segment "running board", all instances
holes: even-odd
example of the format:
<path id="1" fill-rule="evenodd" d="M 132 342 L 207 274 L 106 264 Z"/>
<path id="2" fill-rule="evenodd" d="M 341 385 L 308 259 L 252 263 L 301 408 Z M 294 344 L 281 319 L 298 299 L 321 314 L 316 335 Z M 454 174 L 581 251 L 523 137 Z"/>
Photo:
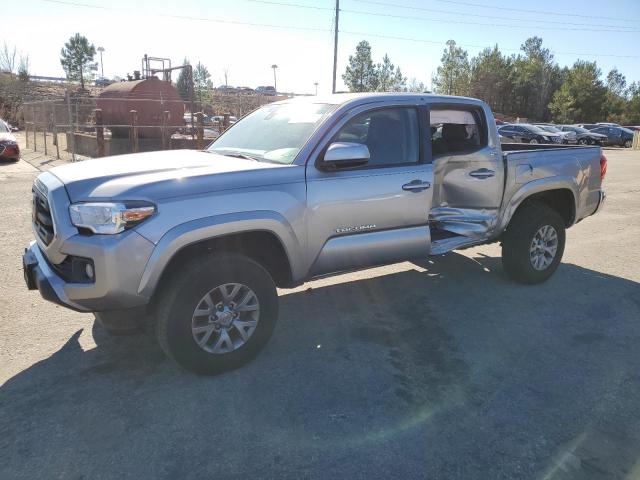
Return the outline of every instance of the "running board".
<path id="1" fill-rule="evenodd" d="M 430 255 L 438 255 L 446 253 L 453 250 L 474 245 L 483 243 L 483 239 L 472 238 L 461 236 L 456 236 L 454 237 L 445 238 L 433 241 L 431 243 Z"/>

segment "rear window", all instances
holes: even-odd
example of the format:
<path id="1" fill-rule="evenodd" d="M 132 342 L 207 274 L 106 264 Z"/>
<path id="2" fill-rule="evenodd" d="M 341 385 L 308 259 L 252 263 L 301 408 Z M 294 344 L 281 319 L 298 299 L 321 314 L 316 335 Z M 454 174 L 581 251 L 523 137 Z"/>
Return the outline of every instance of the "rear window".
<path id="1" fill-rule="evenodd" d="M 433 156 L 443 155 L 453 153 L 458 153 L 471 152 L 480 148 L 486 144 L 486 139 L 482 125 L 482 115 L 479 111 L 475 110 L 451 108 L 432 108 L 430 111 L 430 127 L 431 141 Z"/>

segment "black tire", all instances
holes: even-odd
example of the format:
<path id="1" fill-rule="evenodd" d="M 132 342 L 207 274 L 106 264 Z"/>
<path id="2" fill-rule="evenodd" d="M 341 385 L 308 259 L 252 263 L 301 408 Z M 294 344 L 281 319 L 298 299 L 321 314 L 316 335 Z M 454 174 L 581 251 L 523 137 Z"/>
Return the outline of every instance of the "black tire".
<path id="1" fill-rule="evenodd" d="M 581 139 L 577 142 L 581 145 L 589 145 L 590 143 L 588 139 L 584 138 L 582 139 Z"/>
<path id="2" fill-rule="evenodd" d="M 502 259 L 503 267 L 508 276 L 518 282 L 526 284 L 535 284 L 544 282 L 553 274 L 558 267 L 563 255 L 565 244 L 565 225 L 564 220 L 559 213 L 544 204 L 532 202 L 520 207 L 516 212 L 505 232 L 502 243 Z M 555 256 L 549 266 L 542 270 L 538 270 L 533 266 L 530 252 L 534 236 L 543 226 L 550 226 L 554 228 L 557 234 L 557 248 Z"/>
<path id="3" fill-rule="evenodd" d="M 530 139 L 529 143 L 532 144 L 536 144 L 541 143 L 535 138 L 531 138 L 533 139 Z"/>
<path id="4" fill-rule="evenodd" d="M 195 259 L 183 267 L 159 292 L 160 297 L 156 310 L 156 336 L 161 347 L 168 356 L 185 369 L 195 373 L 211 375 L 239 367 L 255 357 L 267 343 L 275 327 L 278 315 L 278 300 L 276 287 L 269 273 L 258 263 L 243 255 L 229 254 L 220 254 Z M 248 286 L 254 293 L 259 304 L 259 316 L 256 328 L 243 345 L 229 352 L 223 353 L 211 353 L 200 347 L 194 338 L 191 328 L 192 317 L 202 298 L 209 292 L 219 286 L 230 283 L 237 283 Z"/>
<path id="5" fill-rule="evenodd" d="M 626 140 L 624 144 L 624 147 L 627 148 L 631 148 L 632 146 L 632 141 L 630 140 Z"/>

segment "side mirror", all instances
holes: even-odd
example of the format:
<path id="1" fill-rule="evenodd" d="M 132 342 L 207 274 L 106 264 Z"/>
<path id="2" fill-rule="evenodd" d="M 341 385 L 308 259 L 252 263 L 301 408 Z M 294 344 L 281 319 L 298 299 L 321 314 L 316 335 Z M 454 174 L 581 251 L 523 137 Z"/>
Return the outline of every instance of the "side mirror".
<path id="1" fill-rule="evenodd" d="M 357 143 L 345 142 L 333 142 L 328 148 L 324 155 L 323 162 L 325 166 L 332 169 L 358 166 L 366 164 L 370 158 L 370 153 L 368 147 L 365 145 Z"/>

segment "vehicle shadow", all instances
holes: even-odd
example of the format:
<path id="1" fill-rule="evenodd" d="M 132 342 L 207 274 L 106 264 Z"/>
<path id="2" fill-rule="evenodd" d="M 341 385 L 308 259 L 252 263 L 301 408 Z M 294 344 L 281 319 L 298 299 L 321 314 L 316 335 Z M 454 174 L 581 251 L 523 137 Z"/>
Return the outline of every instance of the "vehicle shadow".
<path id="1" fill-rule="evenodd" d="M 640 399 L 640 357 L 636 351 L 640 333 L 640 284 L 566 263 L 546 284 L 535 286 L 514 285 L 503 275 L 498 258 L 453 253 L 388 269 L 371 270 L 361 279 L 346 282 L 344 276 L 281 295 L 281 315 L 274 337 L 263 353 L 247 367 L 215 377 L 201 377 L 184 372 L 169 362 L 149 336 L 111 337 L 95 324 L 92 333 L 97 347 L 84 351 L 79 341 L 82 331 L 76 331 L 59 351 L 13 377 L 0 387 L 0 478 L 33 477 L 45 472 L 52 477 L 105 477 L 220 478 L 262 477 L 273 478 L 581 478 L 624 477 L 640 470 L 640 420 L 636 414 Z"/>

